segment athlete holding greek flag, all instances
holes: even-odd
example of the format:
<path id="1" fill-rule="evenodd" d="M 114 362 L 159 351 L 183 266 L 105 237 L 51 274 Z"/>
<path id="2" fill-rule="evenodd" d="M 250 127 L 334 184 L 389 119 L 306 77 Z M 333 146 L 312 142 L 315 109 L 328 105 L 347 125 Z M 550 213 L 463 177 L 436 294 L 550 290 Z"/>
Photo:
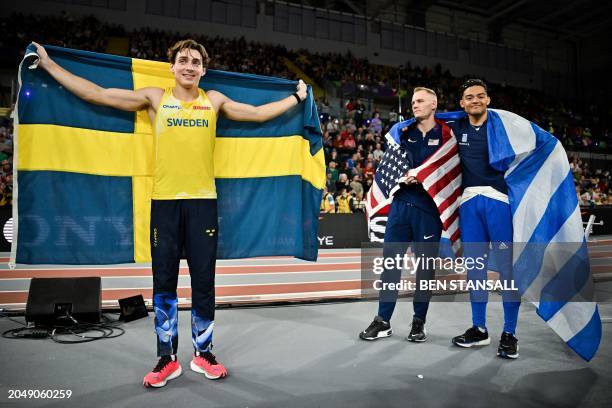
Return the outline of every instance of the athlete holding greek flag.
<path id="1" fill-rule="evenodd" d="M 501 280 L 509 287 L 512 271 L 512 251 L 513 233 L 512 214 L 508 197 L 508 188 L 502 171 L 497 170 L 490 165 L 487 129 L 487 108 L 491 102 L 485 82 L 478 79 L 471 79 L 462 84 L 460 104 L 467 114 L 463 119 L 447 122 L 452 129 L 457 139 L 462 169 L 462 195 L 460 209 L 460 231 L 464 250 L 463 255 L 466 259 L 488 258 L 494 256 Z M 453 344 L 465 348 L 488 345 L 491 341 L 486 325 L 486 310 L 489 293 L 485 290 L 470 290 L 472 325 L 464 334 L 452 338 Z M 504 326 L 497 353 L 498 357 L 514 359 L 518 358 L 518 341 L 515 335 L 520 304 L 520 296 L 517 291 L 503 290 L 502 294 L 504 314 Z M 487 278 L 487 262 L 468 268 L 467 277 L 472 282 L 484 282 Z"/>

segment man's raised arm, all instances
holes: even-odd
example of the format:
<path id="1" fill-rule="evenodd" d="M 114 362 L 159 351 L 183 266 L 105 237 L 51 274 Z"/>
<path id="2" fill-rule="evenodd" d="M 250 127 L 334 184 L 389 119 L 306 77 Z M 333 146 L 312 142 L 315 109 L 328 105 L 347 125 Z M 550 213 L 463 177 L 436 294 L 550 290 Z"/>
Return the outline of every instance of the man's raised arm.
<path id="1" fill-rule="evenodd" d="M 137 111 L 147 109 L 151 104 L 151 97 L 157 88 L 145 88 L 137 90 L 132 90 L 112 88 L 103 88 L 92 82 L 69 72 L 60 66 L 51 59 L 44 48 L 35 42 L 32 43 L 36 46 L 38 56 L 40 59 L 39 66 L 46 70 L 51 76 L 65 88 L 80 98 L 88 102 L 99 105 L 110 106 L 121 110 L 130 111 Z"/>
<path id="2" fill-rule="evenodd" d="M 258 106 L 251 105 L 237 102 L 218 92 L 209 90 L 208 94 L 218 112 L 219 112 L 229 119 L 237 121 L 243 121 L 264 122 L 274 118 L 284 113 L 292 107 L 305 100 L 307 96 L 307 86 L 301 79 L 297 86 L 295 93 L 281 100 Z"/>

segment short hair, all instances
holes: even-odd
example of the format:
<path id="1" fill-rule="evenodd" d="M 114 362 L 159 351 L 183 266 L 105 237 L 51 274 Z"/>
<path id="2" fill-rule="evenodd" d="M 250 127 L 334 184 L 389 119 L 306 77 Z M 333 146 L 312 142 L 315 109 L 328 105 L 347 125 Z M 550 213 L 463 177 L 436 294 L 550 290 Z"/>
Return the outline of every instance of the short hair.
<path id="1" fill-rule="evenodd" d="M 186 49 L 190 49 L 197 50 L 202 56 L 202 61 L 203 67 L 207 67 L 210 61 L 209 57 L 204 46 L 192 39 L 187 39 L 176 42 L 172 47 L 168 48 L 167 55 L 170 63 L 173 64 L 175 63 L 176 57 L 180 52 Z"/>
<path id="2" fill-rule="evenodd" d="M 435 91 L 429 88 L 423 87 L 415 87 L 413 91 L 413 94 L 420 91 L 424 91 L 434 96 L 434 97 L 437 101 L 437 96 Z"/>
<path id="3" fill-rule="evenodd" d="M 461 95 L 462 97 L 466 89 L 473 86 L 482 86 L 488 94 L 488 90 L 487 86 L 483 80 L 475 78 L 471 79 L 469 79 L 464 82 L 461 86 Z"/>

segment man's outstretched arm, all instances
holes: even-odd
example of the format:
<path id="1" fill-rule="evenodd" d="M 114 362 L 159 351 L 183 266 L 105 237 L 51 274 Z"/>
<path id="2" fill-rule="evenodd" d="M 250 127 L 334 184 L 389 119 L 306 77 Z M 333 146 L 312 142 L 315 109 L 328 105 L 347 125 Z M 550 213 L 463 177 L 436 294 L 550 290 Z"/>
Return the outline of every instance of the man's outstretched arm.
<path id="1" fill-rule="evenodd" d="M 284 113 L 292 107 L 299 103 L 293 94 L 281 100 L 258 106 L 241 103 L 232 100 L 226 96 L 216 91 L 209 91 L 208 95 L 215 106 L 218 112 L 222 114 L 229 119 L 237 121 L 241 121 L 264 122 L 274 118 Z M 296 93 L 302 102 L 307 96 L 307 86 L 301 79 L 297 86 Z"/>
<path id="2" fill-rule="evenodd" d="M 35 42 L 32 43 L 36 46 L 38 56 L 40 59 L 39 66 L 46 70 L 51 76 L 65 88 L 80 98 L 88 102 L 99 105 L 110 106 L 121 110 L 130 111 L 136 111 L 147 109 L 151 104 L 152 93 L 156 92 L 156 88 L 145 88 L 137 90 L 131 90 L 112 88 L 103 88 L 88 80 L 73 74 L 61 67 L 50 58 L 44 48 Z"/>

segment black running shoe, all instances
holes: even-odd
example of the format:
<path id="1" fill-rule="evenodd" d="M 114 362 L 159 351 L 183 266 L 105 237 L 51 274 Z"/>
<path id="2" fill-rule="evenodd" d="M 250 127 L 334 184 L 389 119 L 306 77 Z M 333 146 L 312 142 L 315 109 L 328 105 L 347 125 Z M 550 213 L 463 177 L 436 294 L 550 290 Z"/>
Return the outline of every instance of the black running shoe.
<path id="1" fill-rule="evenodd" d="M 413 318 L 412 326 L 410 334 L 406 338 L 406 340 L 412 342 L 424 342 L 427 338 L 426 332 L 424 326 L 425 322 L 418 317 Z"/>
<path id="2" fill-rule="evenodd" d="M 518 348 L 518 340 L 513 334 L 504 332 L 503 331 L 498 348 L 497 355 L 502 358 L 515 359 L 519 357 Z"/>
<path id="3" fill-rule="evenodd" d="M 388 337 L 392 335 L 392 330 L 389 322 L 385 321 L 380 317 L 376 316 L 370 325 L 363 331 L 358 335 L 362 340 L 366 340 L 371 341 L 376 340 L 380 338 Z"/>
<path id="4" fill-rule="evenodd" d="M 452 343 L 460 347 L 469 348 L 468 347 L 490 345 L 490 339 L 487 331 L 484 332 L 480 331 L 478 327 L 474 326 L 467 330 L 463 335 L 457 336 L 452 339 Z"/>

